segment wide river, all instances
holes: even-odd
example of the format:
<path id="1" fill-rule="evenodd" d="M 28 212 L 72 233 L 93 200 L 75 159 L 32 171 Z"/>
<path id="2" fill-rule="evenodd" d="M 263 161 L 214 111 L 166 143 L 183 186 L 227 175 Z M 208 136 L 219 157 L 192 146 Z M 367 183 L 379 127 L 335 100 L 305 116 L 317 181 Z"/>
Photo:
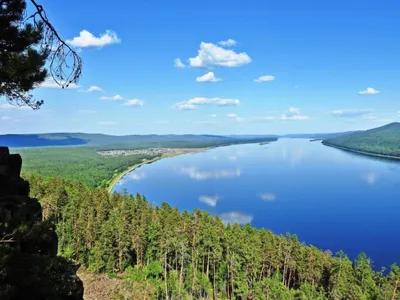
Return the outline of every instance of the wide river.
<path id="1" fill-rule="evenodd" d="M 250 223 L 254 226 L 267 228 L 278 234 L 289 232 L 298 236 L 299 240 L 333 252 L 343 250 L 352 260 L 361 252 L 366 252 L 373 262 L 374 268 L 387 267 L 393 262 L 400 263 L 400 162 L 380 159 L 354 154 L 322 145 L 320 142 L 311 142 L 307 139 L 282 139 L 266 145 L 250 144 L 216 148 L 205 152 L 184 155 L 163 159 L 151 164 L 145 165 L 128 174 L 119 181 L 113 190 L 143 194 L 150 201 L 158 205 L 165 202 L 182 210 L 192 211 L 195 207 L 207 211 L 212 215 L 218 214 L 224 222 Z"/>

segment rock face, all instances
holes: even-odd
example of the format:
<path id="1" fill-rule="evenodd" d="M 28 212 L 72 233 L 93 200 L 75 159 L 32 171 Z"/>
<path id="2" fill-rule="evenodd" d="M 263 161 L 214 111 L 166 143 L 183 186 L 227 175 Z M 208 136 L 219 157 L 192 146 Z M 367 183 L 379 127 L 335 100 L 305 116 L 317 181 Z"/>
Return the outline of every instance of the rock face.
<path id="1" fill-rule="evenodd" d="M 21 156 L 17 154 L 10 154 L 8 147 L 0 147 L 0 299 L 83 299 L 83 284 L 76 274 L 77 267 L 62 257 L 57 257 L 57 251 L 58 241 L 54 226 L 42 221 L 42 209 L 38 200 L 29 197 L 29 183 L 20 177 L 22 162 Z"/>

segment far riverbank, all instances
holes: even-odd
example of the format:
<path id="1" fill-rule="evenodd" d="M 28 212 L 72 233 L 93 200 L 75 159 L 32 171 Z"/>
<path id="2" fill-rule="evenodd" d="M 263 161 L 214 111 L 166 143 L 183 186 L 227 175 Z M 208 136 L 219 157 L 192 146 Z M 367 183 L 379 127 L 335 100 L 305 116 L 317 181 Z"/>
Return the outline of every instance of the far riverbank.
<path id="1" fill-rule="evenodd" d="M 323 141 L 322 142 L 323 145 L 335 148 L 346 151 L 364 155 L 382 158 L 393 160 L 400 160 L 400 157 L 374 153 L 362 151 L 357 150 L 341 146 L 336 145 Z"/>

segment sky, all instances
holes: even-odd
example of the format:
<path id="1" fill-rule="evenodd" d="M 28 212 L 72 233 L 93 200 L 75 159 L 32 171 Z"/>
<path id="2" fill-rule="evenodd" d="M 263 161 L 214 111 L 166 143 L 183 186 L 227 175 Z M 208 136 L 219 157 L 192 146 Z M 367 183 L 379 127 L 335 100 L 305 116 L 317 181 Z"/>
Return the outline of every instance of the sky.
<path id="1" fill-rule="evenodd" d="M 10 107 L 4 99 L 0 99 L 0 133 L 88 132 L 120 135 L 133 134 L 183 134 L 273 134 L 331 132 L 368 129 L 400 120 L 400 3 L 395 0 L 312 1 L 308 0 L 267 1 L 205 0 L 200 2 L 179 0 L 171 1 L 136 0 L 132 1 L 60 1 L 40 0 L 50 20 L 62 38 L 79 52 L 84 64 L 82 77 L 76 86 L 61 90 L 49 79 L 33 92 L 35 98 L 46 101 L 40 110 Z"/>

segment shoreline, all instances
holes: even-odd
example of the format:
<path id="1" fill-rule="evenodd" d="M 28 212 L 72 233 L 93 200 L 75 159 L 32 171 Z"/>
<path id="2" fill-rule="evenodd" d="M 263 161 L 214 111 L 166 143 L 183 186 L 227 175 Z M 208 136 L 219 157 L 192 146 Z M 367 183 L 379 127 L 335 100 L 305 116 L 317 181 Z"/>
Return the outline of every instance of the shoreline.
<path id="1" fill-rule="evenodd" d="M 127 174 L 142 166 L 146 164 L 149 164 L 155 162 L 164 158 L 169 158 L 174 157 L 179 155 L 188 154 L 206 151 L 212 149 L 212 147 L 207 147 L 209 148 L 196 148 L 190 149 L 190 151 L 178 153 L 163 154 L 163 155 L 155 157 L 151 159 L 146 159 L 139 163 L 132 166 L 131 166 L 124 171 L 120 173 L 114 178 L 111 181 L 107 188 L 108 193 L 111 193 L 112 190 L 117 183 Z"/>
<path id="2" fill-rule="evenodd" d="M 368 156 L 377 157 L 386 159 L 390 160 L 394 160 L 399 161 L 400 159 L 400 157 L 374 153 L 361 151 L 345 147 L 335 145 L 330 143 L 324 142 L 322 142 L 323 145 L 339 149 L 345 151 L 351 152 Z"/>

